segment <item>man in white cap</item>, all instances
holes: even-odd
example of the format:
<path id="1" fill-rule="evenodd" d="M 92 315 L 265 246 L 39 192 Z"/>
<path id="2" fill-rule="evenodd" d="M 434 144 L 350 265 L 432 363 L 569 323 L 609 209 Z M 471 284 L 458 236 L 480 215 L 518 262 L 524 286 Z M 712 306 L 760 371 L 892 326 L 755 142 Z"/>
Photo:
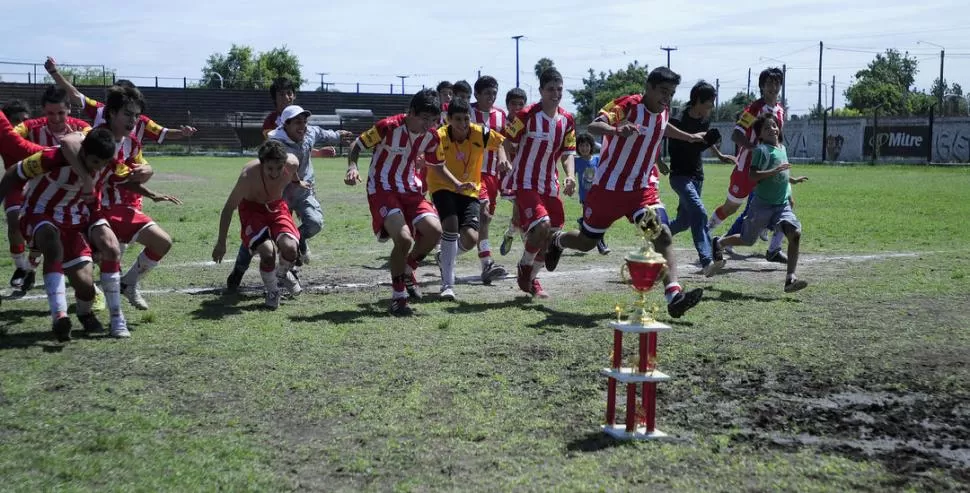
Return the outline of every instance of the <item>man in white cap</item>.
<path id="1" fill-rule="evenodd" d="M 299 161 L 298 180 L 307 184 L 307 188 L 288 184 L 283 195 L 290 210 L 300 218 L 300 235 L 298 265 L 305 263 L 309 260 L 308 240 L 320 232 L 323 225 L 323 215 L 321 206 L 314 193 L 314 171 L 311 160 L 311 154 L 314 147 L 340 143 L 349 144 L 353 142 L 355 137 L 352 133 L 344 130 L 329 130 L 316 126 L 309 126 L 307 122 L 312 113 L 297 105 L 291 105 L 284 108 L 279 117 L 279 126 L 267 134 L 267 139 L 281 142 L 287 152 L 296 156 Z M 252 255 L 248 249 L 240 247 L 234 268 L 227 280 L 227 288 L 231 291 L 237 290 L 242 278 L 250 263 Z"/>

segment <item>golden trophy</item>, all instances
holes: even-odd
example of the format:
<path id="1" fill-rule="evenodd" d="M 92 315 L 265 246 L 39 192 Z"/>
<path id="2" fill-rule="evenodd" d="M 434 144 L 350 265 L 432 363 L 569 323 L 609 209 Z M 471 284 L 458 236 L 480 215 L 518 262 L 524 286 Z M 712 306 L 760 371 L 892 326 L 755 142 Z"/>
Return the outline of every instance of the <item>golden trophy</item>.
<path id="1" fill-rule="evenodd" d="M 663 256 L 656 252 L 653 248 L 652 242 L 663 230 L 655 212 L 648 207 L 647 212 L 638 225 L 642 233 L 644 244 L 637 252 L 631 252 L 624 257 L 624 262 L 620 271 L 621 277 L 639 296 L 630 309 L 628 323 L 634 324 L 647 325 L 655 321 L 652 316 L 651 311 L 647 309 L 646 293 L 651 290 L 653 286 L 665 276 L 667 271 L 667 263 Z M 621 316 L 618 312 L 618 322 Z"/>

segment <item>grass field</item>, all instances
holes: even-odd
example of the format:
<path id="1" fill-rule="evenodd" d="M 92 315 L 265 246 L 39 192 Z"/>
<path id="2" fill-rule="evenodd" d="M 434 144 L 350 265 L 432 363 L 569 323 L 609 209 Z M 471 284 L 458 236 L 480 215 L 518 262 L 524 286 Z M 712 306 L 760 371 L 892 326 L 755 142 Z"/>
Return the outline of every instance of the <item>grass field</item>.
<path id="1" fill-rule="evenodd" d="M 606 238 L 615 252 L 608 256 L 565 254 L 557 273 L 542 275 L 552 299 L 538 303 L 521 296 L 511 279 L 482 287 L 474 254 L 460 259 L 457 304 L 429 299 L 415 305 L 417 316 L 402 320 L 386 316 L 389 277 L 384 266 L 390 246 L 372 241 L 364 189 L 343 186 L 341 160 L 317 160 L 318 195 L 325 208 L 326 229 L 310 243 L 315 258 L 302 274 L 312 289 L 273 312 L 262 311 L 257 271 L 248 272 L 241 296 L 222 296 L 219 291 L 232 264 L 208 264 L 221 206 L 245 159 L 157 157 L 151 188 L 183 197 L 185 206 L 146 204 L 146 210 L 176 239 L 172 252 L 143 284 L 152 309 L 140 313 L 126 306 L 132 339 L 81 338 L 65 346 L 52 343 L 44 293 L 37 288 L 25 299 L 5 299 L 0 317 L 0 491 L 532 490 L 685 491 L 942 491 L 970 490 L 970 236 L 963 221 L 970 216 L 970 168 L 797 166 L 811 181 L 796 187 L 796 211 L 804 226 L 802 276 L 812 284 L 797 295 L 783 294 L 784 266 L 763 262 L 764 243 L 731 260 L 725 273 L 709 280 L 699 275 L 688 234 L 676 237 L 684 284 L 705 288 L 705 300 L 680 320 L 658 317 L 675 328 L 661 337 L 659 366 L 674 378 L 659 387 L 658 426 L 675 438 L 663 443 L 616 443 L 599 432 L 605 409 L 606 380 L 597 371 L 609 363 L 612 307 L 633 297 L 617 275 L 623 253 L 639 245 L 631 226 L 618 223 Z M 703 195 L 710 211 L 723 200 L 729 167 L 711 166 Z M 430 265 L 418 271 L 427 292 L 437 292 L 437 267 Z M 678 200 L 664 182 L 662 195 L 672 213 Z M 577 218 L 578 204 L 567 199 L 567 224 Z M 230 257 L 239 243 L 235 217 L 230 236 Z M 522 250 L 519 242 L 504 263 L 511 268 Z M 6 257 L 0 261 L 2 275 L 13 271 Z M 504 225 L 510 209 L 502 203 L 499 222 Z"/>

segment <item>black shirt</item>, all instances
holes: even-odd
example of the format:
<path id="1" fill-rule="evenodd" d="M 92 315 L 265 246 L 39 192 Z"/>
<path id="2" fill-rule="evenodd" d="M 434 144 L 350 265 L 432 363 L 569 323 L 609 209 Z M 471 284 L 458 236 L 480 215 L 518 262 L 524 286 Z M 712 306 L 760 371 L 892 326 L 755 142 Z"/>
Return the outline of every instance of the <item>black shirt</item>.
<path id="1" fill-rule="evenodd" d="M 670 176 L 685 176 L 700 180 L 704 179 L 702 153 L 710 146 L 705 143 L 691 143 L 676 139 L 668 139 L 668 149 L 670 160 Z M 670 124 L 687 133 L 692 133 L 706 132 L 710 126 L 710 119 L 699 120 L 691 117 L 688 109 L 684 109 L 678 119 L 671 119 Z"/>

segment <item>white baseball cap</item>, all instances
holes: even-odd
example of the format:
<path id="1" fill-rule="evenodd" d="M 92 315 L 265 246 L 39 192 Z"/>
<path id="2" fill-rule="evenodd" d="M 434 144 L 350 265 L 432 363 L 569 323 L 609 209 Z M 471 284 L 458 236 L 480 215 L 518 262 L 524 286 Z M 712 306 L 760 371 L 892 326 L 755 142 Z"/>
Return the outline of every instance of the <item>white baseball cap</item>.
<path id="1" fill-rule="evenodd" d="M 276 121 L 281 128 L 289 120 L 299 116 L 304 115 L 310 116 L 311 112 L 308 110 L 304 110 L 301 106 L 295 105 L 289 105 L 282 111 L 278 120 Z"/>

